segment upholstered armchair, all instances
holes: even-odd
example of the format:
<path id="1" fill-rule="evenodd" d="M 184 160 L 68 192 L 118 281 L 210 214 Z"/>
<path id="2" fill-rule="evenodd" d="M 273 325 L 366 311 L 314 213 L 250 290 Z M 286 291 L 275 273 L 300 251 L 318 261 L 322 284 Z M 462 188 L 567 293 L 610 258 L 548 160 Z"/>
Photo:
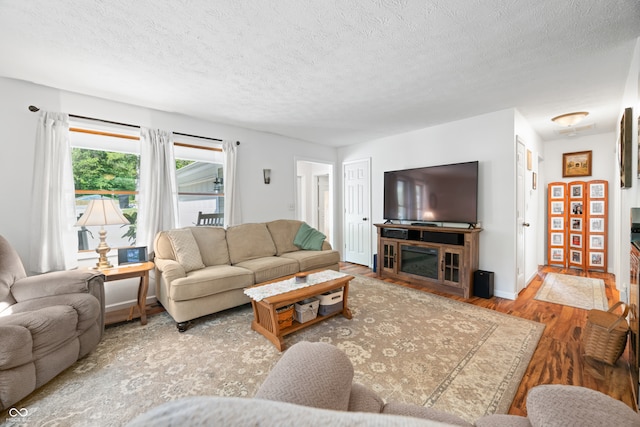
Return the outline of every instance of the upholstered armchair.
<path id="1" fill-rule="evenodd" d="M 4 237 L 0 236 L 0 411 L 5 410 L 50 380 L 94 349 L 101 340 L 104 329 L 104 276 L 98 272 L 90 270 L 75 270 L 54 272 L 28 277 L 17 253 Z"/>

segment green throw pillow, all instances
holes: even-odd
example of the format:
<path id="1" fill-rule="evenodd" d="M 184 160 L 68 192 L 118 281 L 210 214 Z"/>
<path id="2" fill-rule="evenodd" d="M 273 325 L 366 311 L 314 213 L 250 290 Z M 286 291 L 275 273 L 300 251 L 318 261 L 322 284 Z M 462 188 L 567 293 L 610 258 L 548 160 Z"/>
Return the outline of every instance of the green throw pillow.
<path id="1" fill-rule="evenodd" d="M 321 250 L 323 243 L 327 236 L 303 222 L 300 227 L 294 239 L 293 243 L 301 249 L 306 250 Z"/>

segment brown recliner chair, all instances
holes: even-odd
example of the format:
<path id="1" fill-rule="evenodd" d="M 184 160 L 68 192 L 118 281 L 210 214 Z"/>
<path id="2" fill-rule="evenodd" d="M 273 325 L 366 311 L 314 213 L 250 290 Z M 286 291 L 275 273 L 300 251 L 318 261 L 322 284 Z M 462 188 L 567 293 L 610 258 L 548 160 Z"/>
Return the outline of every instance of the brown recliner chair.
<path id="1" fill-rule="evenodd" d="M 104 330 L 104 276 L 97 271 L 87 270 L 74 270 L 54 272 L 28 277 L 17 253 L 4 237 L 0 236 L 0 411 L 5 410 L 50 380 L 94 349 L 101 340 Z"/>

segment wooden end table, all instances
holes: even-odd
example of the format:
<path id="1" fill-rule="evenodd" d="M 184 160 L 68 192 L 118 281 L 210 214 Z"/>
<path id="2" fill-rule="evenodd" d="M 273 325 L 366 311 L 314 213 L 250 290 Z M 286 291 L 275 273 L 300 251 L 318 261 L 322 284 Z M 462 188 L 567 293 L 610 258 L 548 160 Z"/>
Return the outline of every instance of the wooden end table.
<path id="1" fill-rule="evenodd" d="M 140 277 L 137 300 L 137 306 L 139 310 L 141 325 L 147 325 L 146 308 L 146 300 L 149 284 L 149 271 L 153 269 L 155 266 L 153 262 L 145 262 L 137 264 L 124 265 L 102 270 L 98 270 L 105 276 L 105 282 Z M 129 315 L 127 319 L 129 321 L 133 319 L 135 305 L 130 308 Z"/>
<path id="2" fill-rule="evenodd" d="M 283 337 L 287 335 L 341 313 L 347 319 L 352 319 L 352 314 L 348 306 L 348 296 L 349 282 L 355 277 L 350 275 L 345 276 L 265 298 L 259 301 L 251 300 L 254 316 L 251 326 L 252 329 L 262 334 L 274 344 L 279 351 L 283 351 L 285 347 Z M 323 316 L 318 314 L 316 318 L 303 323 L 298 322 L 294 320 L 292 325 L 281 329 L 278 322 L 277 309 L 300 301 L 310 297 L 318 295 L 338 288 L 343 288 L 343 309 Z M 257 285 L 255 287 L 288 279 L 296 275 L 292 275 Z"/>

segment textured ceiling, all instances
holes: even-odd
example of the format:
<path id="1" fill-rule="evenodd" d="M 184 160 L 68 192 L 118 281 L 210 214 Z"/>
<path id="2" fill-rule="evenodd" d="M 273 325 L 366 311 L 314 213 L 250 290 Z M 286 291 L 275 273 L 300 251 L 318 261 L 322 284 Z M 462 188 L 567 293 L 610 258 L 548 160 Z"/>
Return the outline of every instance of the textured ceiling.
<path id="1" fill-rule="evenodd" d="M 507 108 L 517 108 L 545 140 L 561 137 L 549 118 L 567 112 L 585 110 L 591 113 L 584 123 L 595 123 L 597 131 L 614 131 L 620 112 L 621 100 L 636 38 L 640 35 L 640 2 L 636 0 L 283 0 L 178 0 L 163 2 L 147 0 L 0 0 L 0 75 L 67 90 L 335 146 L 356 143 Z"/>

